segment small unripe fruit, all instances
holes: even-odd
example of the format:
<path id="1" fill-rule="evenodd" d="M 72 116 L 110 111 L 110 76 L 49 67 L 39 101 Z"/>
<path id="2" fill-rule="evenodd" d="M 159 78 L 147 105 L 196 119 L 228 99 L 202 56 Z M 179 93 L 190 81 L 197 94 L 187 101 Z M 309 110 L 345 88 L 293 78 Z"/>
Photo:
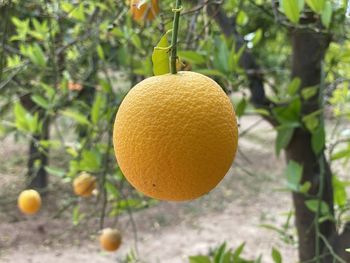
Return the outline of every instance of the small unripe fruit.
<path id="1" fill-rule="evenodd" d="M 100 244 L 103 249 L 110 252 L 115 251 L 120 247 L 122 239 L 121 236 L 120 232 L 116 229 L 106 228 L 102 230 L 102 234 L 100 236 Z"/>
<path id="2" fill-rule="evenodd" d="M 92 195 L 93 192 L 96 188 L 96 178 L 93 176 L 85 172 L 82 172 L 78 177 L 74 179 L 73 184 L 73 188 L 76 195 L 84 197 L 88 197 Z"/>
<path id="3" fill-rule="evenodd" d="M 25 190 L 21 192 L 18 198 L 18 207 L 22 213 L 30 215 L 34 214 L 38 212 L 41 206 L 41 198 L 39 193 L 35 190 L 29 189 L 30 190 Z"/>

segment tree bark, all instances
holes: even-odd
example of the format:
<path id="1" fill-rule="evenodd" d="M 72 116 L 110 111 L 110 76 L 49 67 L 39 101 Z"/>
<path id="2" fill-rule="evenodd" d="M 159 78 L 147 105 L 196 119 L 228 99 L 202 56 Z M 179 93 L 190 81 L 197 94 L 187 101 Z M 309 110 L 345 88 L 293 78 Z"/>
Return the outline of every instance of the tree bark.
<path id="1" fill-rule="evenodd" d="M 299 239 L 299 257 L 302 262 L 310 260 L 314 258 L 316 249 L 315 214 L 306 207 L 305 202 L 309 199 L 315 199 L 319 190 L 321 177 L 320 172 L 319 158 L 323 158 L 325 164 L 324 175 L 324 186 L 322 200 L 328 205 L 333 215 L 333 197 L 332 174 L 323 152 L 318 157 L 312 149 L 311 134 L 306 128 L 297 128 L 286 150 L 286 157 L 287 161 L 292 160 L 303 166 L 302 183 L 307 182 L 311 182 L 311 187 L 308 193 L 311 197 L 308 197 L 304 194 L 293 192 L 293 199 L 295 210 L 296 225 Z M 320 86 L 321 78 L 321 64 L 329 43 L 329 36 L 306 29 L 295 29 L 291 32 L 292 48 L 292 78 L 296 77 L 300 78 L 301 82 L 300 92 L 307 87 Z M 307 100 L 302 100 L 302 116 L 306 115 L 321 109 L 322 105 L 319 105 L 319 92 L 314 96 Z M 319 225 L 321 234 L 328 240 L 336 233 L 335 224 L 328 220 Z M 320 239 L 320 251 L 326 253 L 325 249 L 325 245 Z"/>

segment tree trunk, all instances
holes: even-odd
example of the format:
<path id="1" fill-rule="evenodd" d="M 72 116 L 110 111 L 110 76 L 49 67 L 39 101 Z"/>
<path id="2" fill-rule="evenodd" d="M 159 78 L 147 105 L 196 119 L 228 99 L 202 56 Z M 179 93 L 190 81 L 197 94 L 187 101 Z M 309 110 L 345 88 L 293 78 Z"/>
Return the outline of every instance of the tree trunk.
<path id="1" fill-rule="evenodd" d="M 303 166 L 302 183 L 307 182 L 311 182 L 311 187 L 308 193 L 311 197 L 308 197 L 304 194 L 293 192 L 293 199 L 295 210 L 296 224 L 299 240 L 299 257 L 302 262 L 311 260 L 315 257 L 316 247 L 316 243 L 315 214 L 308 209 L 304 203 L 309 199 L 315 199 L 319 190 L 320 184 L 320 170 L 319 159 L 323 158 L 325 164 L 324 175 L 324 186 L 322 200 L 328 204 L 333 215 L 333 197 L 332 174 L 323 152 L 318 157 L 312 149 L 311 134 L 306 128 L 297 128 L 286 150 L 286 157 L 287 161 L 292 160 Z M 292 78 L 297 77 L 301 79 L 301 90 L 305 88 L 320 85 L 321 77 L 321 65 L 324 55 L 329 43 L 329 36 L 306 29 L 295 29 L 291 32 L 292 44 L 292 56 L 293 60 L 292 71 Z M 318 94 L 307 100 L 302 100 L 302 116 L 306 115 L 321 109 L 318 98 L 319 94 Z M 328 240 L 336 234 L 335 224 L 329 220 L 319 224 L 319 232 Z M 327 253 L 325 244 L 319 238 L 320 246 L 320 253 Z"/>

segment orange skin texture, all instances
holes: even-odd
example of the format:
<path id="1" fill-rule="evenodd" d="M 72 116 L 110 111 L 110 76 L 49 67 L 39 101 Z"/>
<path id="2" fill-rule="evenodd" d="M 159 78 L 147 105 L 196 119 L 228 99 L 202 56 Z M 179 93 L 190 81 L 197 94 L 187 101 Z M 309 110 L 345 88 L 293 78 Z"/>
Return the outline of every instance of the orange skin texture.
<path id="1" fill-rule="evenodd" d="M 73 184 L 73 188 L 76 195 L 84 197 L 88 197 L 92 195 L 93 192 L 96 188 L 96 178 L 93 176 L 87 173 L 83 172 L 78 177 L 74 179 Z"/>
<path id="2" fill-rule="evenodd" d="M 40 210 L 41 206 L 41 199 L 40 195 L 37 191 L 30 189 L 29 190 L 25 190 L 21 192 L 18 198 L 18 207 L 22 213 L 29 215 L 32 215 L 36 213 Z"/>
<path id="3" fill-rule="evenodd" d="M 117 113 L 114 126 L 113 141 L 117 161 L 127 180 L 139 191 L 155 199 L 173 201 L 183 201 L 195 199 L 211 191 L 223 178 L 231 166 L 237 149 L 238 139 L 238 131 L 235 113 L 229 98 L 215 81 L 201 74 L 187 71 L 181 71 L 176 74 L 169 74 L 147 78 L 132 88 L 121 104 Z"/>
<path id="4" fill-rule="evenodd" d="M 137 7 L 139 0 L 131 0 L 130 3 L 130 9 L 132 16 L 134 20 L 139 22 L 145 20 L 151 21 L 155 19 L 160 10 L 159 7 L 158 0 L 153 0 L 149 3 L 147 3 L 138 8 Z"/>
<path id="5" fill-rule="evenodd" d="M 99 238 L 101 247 L 105 250 L 110 252 L 115 251 L 120 247 L 122 239 L 121 236 L 120 232 L 116 229 L 107 228 L 103 230 L 102 233 Z"/>

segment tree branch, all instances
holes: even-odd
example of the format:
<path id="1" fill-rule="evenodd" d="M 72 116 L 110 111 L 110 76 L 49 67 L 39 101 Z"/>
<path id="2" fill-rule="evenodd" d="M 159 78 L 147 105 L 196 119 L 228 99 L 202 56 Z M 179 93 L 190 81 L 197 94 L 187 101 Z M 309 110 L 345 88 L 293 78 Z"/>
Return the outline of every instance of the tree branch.
<path id="1" fill-rule="evenodd" d="M 267 109 L 271 114 L 271 109 L 276 105 L 266 97 L 264 86 L 264 80 L 263 75 L 259 66 L 252 55 L 248 50 L 245 50 L 242 55 L 240 59 L 240 66 L 244 69 L 248 79 L 249 84 L 249 88 L 251 95 L 251 103 L 257 108 Z M 242 36 L 238 33 L 235 21 L 235 17 L 228 17 L 222 9 L 220 4 L 214 3 L 216 4 L 208 4 L 207 11 L 209 16 L 214 19 L 224 35 L 227 37 L 234 37 L 235 45 L 237 50 L 244 46 L 245 42 Z M 278 125 L 277 120 L 271 115 L 262 117 L 264 118 L 274 126 Z"/>

